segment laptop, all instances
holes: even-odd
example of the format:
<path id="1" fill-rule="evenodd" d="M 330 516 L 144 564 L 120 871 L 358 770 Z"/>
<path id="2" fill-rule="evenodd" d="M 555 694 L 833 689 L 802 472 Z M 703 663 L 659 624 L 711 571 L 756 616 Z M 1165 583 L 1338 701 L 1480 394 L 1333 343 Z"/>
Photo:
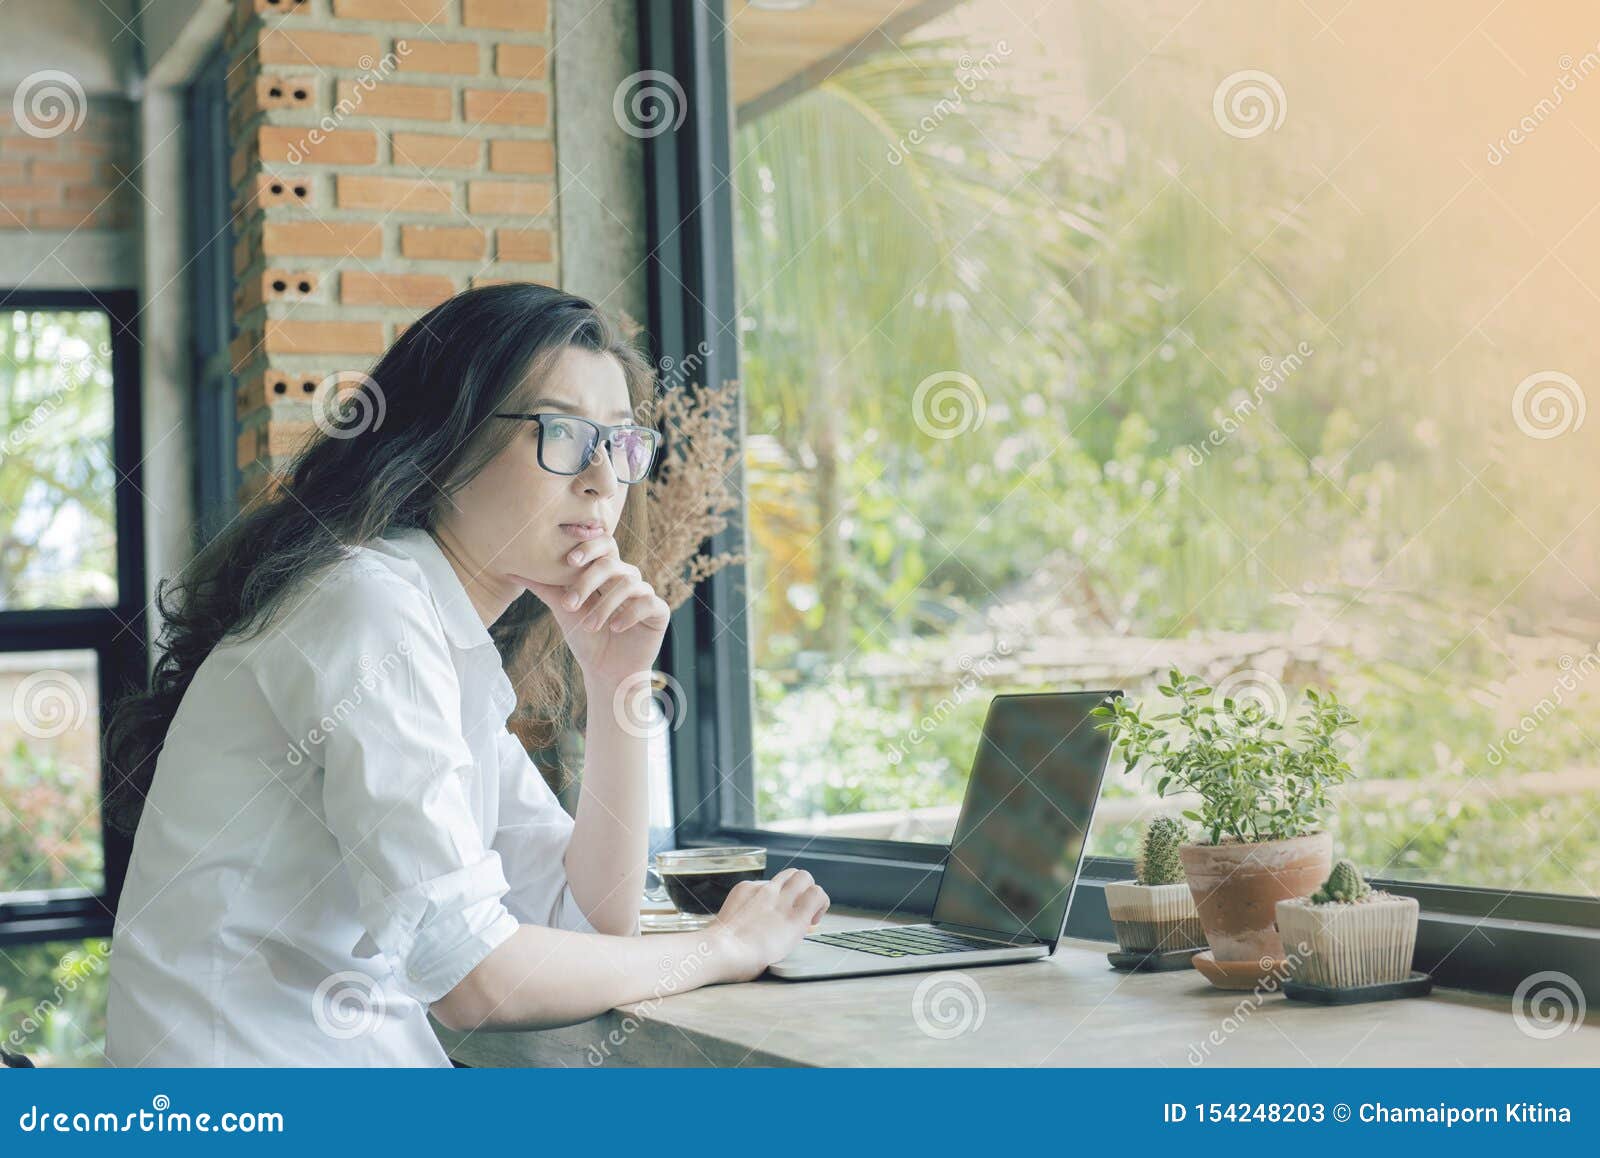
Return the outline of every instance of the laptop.
<path id="1" fill-rule="evenodd" d="M 1110 736 L 1096 728 L 1091 710 L 1120 691 L 996 695 L 990 703 L 929 923 L 810 934 L 787 956 L 768 967 L 771 976 L 794 981 L 984 965 L 1038 959 L 1052 955 L 1064 930 L 1111 747 Z"/>

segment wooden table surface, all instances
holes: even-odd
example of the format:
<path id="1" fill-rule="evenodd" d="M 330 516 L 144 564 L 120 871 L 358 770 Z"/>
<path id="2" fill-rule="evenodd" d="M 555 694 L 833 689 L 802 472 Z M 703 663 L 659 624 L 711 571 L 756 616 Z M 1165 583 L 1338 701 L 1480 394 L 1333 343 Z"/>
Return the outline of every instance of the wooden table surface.
<path id="1" fill-rule="evenodd" d="M 456 1033 L 434 1024 L 451 1057 L 474 1066 L 1186 1066 L 1201 1065 L 1295 1067 L 1443 1065 L 1600 1066 L 1600 1010 L 1569 1032 L 1545 1040 L 1523 1031 L 1509 998 L 1438 989 L 1430 997 L 1332 1008 L 1292 1002 L 1277 994 L 1215 990 L 1194 971 L 1128 975 L 1109 968 L 1106 944 L 1065 939 L 1050 959 L 1015 964 L 796 983 L 769 979 L 714 986 L 628 1005 L 576 1026 L 540 1031 Z M 883 917 L 846 910 L 826 914 L 825 930 L 885 924 Z"/>

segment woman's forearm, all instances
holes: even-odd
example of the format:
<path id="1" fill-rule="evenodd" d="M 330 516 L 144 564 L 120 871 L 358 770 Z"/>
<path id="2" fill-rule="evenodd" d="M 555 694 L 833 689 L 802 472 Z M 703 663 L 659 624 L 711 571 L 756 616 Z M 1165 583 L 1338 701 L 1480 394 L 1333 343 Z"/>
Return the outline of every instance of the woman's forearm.
<path id="1" fill-rule="evenodd" d="M 617 690 L 614 686 L 586 684 L 588 711 L 583 774 L 573 834 L 564 861 L 573 893 L 596 931 L 621 936 L 636 934 L 648 851 L 647 739 L 623 727 L 614 706 Z"/>
<path id="2" fill-rule="evenodd" d="M 431 1006 L 431 1012 L 446 1026 L 457 1031 L 539 1029 L 576 1024 L 621 1004 L 668 996 L 710 984 L 743 979 L 761 968 L 722 929 L 638 937 L 606 936 L 524 924 L 513 935 L 488 955 L 456 988 Z"/>

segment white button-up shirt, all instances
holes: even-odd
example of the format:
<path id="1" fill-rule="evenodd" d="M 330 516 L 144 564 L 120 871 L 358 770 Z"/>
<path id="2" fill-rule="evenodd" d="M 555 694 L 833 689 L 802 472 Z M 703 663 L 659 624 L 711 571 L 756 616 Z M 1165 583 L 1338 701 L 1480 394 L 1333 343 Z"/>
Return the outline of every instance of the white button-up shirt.
<path id="1" fill-rule="evenodd" d="M 115 923 L 109 978 L 107 1056 L 114 1065 L 338 1065 L 449 1066 L 425 1012 L 524 922 L 594 933 L 567 884 L 563 860 L 574 824 L 506 724 L 516 698 L 492 640 L 449 562 L 427 532 L 408 528 L 354 549 L 315 582 L 291 593 L 277 620 L 255 639 L 226 639 L 202 662 L 171 723 L 138 829 Z"/>

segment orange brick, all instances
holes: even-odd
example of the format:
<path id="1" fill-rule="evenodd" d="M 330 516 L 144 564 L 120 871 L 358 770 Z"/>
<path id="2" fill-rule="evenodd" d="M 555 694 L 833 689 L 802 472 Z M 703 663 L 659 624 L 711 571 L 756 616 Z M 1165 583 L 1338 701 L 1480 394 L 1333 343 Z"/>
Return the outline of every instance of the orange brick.
<path id="1" fill-rule="evenodd" d="M 534 215 L 546 212 L 550 208 L 554 187 L 548 182 L 495 181 L 470 181 L 468 188 L 468 210 L 474 213 Z"/>
<path id="2" fill-rule="evenodd" d="M 312 398 L 319 384 L 327 375 L 322 371 L 299 371 L 291 373 L 283 370 L 267 369 L 249 380 L 236 391 L 236 411 L 242 418 L 252 411 L 279 402 L 295 400 L 305 401 Z"/>
<path id="3" fill-rule="evenodd" d="M 378 257 L 382 251 L 382 228 L 380 222 L 358 222 L 336 223 L 316 221 L 304 222 L 269 222 L 262 226 L 262 250 L 268 257 L 287 256 Z"/>
<path id="4" fill-rule="evenodd" d="M 264 271 L 258 276 L 240 284 L 235 291 L 235 314 L 245 314 L 267 302 L 297 302 L 309 300 L 316 290 L 320 278 L 314 273 L 273 269 Z"/>
<path id="5" fill-rule="evenodd" d="M 554 173 L 554 153 L 553 142 L 546 140 L 492 140 L 490 144 L 490 169 L 495 172 L 538 174 Z"/>
<path id="6" fill-rule="evenodd" d="M 27 137 L 7 137 L 0 141 L 0 156 L 8 158 L 37 157 L 55 157 L 62 154 L 57 139 L 48 138 L 38 139 Z"/>
<path id="7" fill-rule="evenodd" d="M 383 323 L 376 321 L 347 322 L 343 321 L 314 321 L 274 318 L 268 317 L 265 322 L 262 347 L 268 355 L 352 353 L 380 353 L 384 348 Z"/>
<path id="8" fill-rule="evenodd" d="M 259 209 L 285 205 L 311 206 L 314 202 L 313 187 L 304 177 L 286 178 L 270 174 L 257 174 L 249 190 L 247 200 L 240 208 Z"/>
<path id="9" fill-rule="evenodd" d="M 363 271 L 347 271 L 340 274 L 341 303 L 356 305 L 388 305 L 430 308 L 454 294 L 455 288 L 453 280 L 443 275 L 405 274 L 375 274 Z"/>
<path id="10" fill-rule="evenodd" d="M 391 210 L 424 213 L 450 213 L 454 208 L 451 190 L 430 181 L 407 178 L 341 174 L 337 178 L 336 192 L 338 208 Z"/>
<path id="11" fill-rule="evenodd" d="M 76 161 L 60 162 L 40 159 L 34 162 L 32 168 L 32 177 L 37 182 L 53 180 L 80 182 L 96 182 L 98 165 L 91 161 Z"/>
<path id="12" fill-rule="evenodd" d="M 552 234 L 547 230 L 527 230 L 501 229 L 497 232 L 497 261 L 548 262 L 553 259 Z"/>
<path id="13" fill-rule="evenodd" d="M 436 42 L 423 37 L 396 40 L 397 72 L 467 75 L 476 75 L 479 70 L 479 45 L 474 42 Z"/>
<path id="14" fill-rule="evenodd" d="M 236 449 L 239 469 L 247 467 L 265 457 L 280 457 L 293 455 L 321 433 L 315 422 L 268 421 L 245 430 L 238 438 Z"/>
<path id="15" fill-rule="evenodd" d="M 464 92 L 464 115 L 471 124 L 509 124 L 542 126 L 548 123 L 548 98 L 545 93 L 507 89 L 503 90 L 469 90 Z"/>
<path id="16" fill-rule="evenodd" d="M 62 191 L 59 186 L 43 184 L 0 185 L 0 203 L 14 206 L 37 205 L 52 205 L 60 202 Z"/>
<path id="17" fill-rule="evenodd" d="M 514 284 L 549 284 L 536 279 L 514 278 L 487 276 L 478 276 L 471 279 L 472 288 L 487 286 Z"/>
<path id="18" fill-rule="evenodd" d="M 549 31 L 548 6 L 545 0 L 463 0 L 462 22 L 465 26 L 541 32 Z"/>
<path id="19" fill-rule="evenodd" d="M 361 19 L 411 23 L 424 25 L 448 20 L 451 0 L 333 0 L 333 14 L 337 17 L 349 19 Z"/>
<path id="20" fill-rule="evenodd" d="M 548 52 L 546 48 L 538 45 L 501 44 L 496 47 L 496 72 L 499 76 L 521 80 L 543 78 L 547 71 Z"/>
<path id="21" fill-rule="evenodd" d="M 478 138 L 396 131 L 392 136 L 393 161 L 397 165 L 411 165 L 425 170 L 444 169 L 473 169 L 478 166 L 481 156 L 481 144 Z"/>
<path id="22" fill-rule="evenodd" d="M 403 225 L 401 229 L 401 254 L 408 258 L 430 260 L 481 260 L 486 253 L 487 237 L 486 232 L 478 228 L 411 225 Z"/>
<path id="23" fill-rule="evenodd" d="M 106 219 L 106 215 L 91 208 L 69 208 L 46 206 L 33 209 L 30 216 L 32 227 L 43 229 L 64 229 L 95 228 Z"/>
<path id="24" fill-rule="evenodd" d="M 382 79 L 369 87 L 350 80 L 340 80 L 337 85 L 337 104 L 352 115 L 434 120 L 450 120 L 452 115 L 453 93 L 448 87 L 405 85 Z"/>
<path id="25" fill-rule="evenodd" d="M 370 35 L 286 29 L 280 23 L 261 29 L 258 42 L 259 59 L 262 64 L 281 64 L 295 66 L 315 65 L 319 66 L 368 69 L 375 67 L 382 53 L 382 47 L 378 38 Z"/>
<path id="26" fill-rule="evenodd" d="M 372 164 L 376 162 L 378 145 L 376 133 L 365 130 L 337 129 L 325 132 L 314 126 L 261 125 L 258 131 L 259 150 L 262 161 L 275 162 L 326 164 Z"/>

